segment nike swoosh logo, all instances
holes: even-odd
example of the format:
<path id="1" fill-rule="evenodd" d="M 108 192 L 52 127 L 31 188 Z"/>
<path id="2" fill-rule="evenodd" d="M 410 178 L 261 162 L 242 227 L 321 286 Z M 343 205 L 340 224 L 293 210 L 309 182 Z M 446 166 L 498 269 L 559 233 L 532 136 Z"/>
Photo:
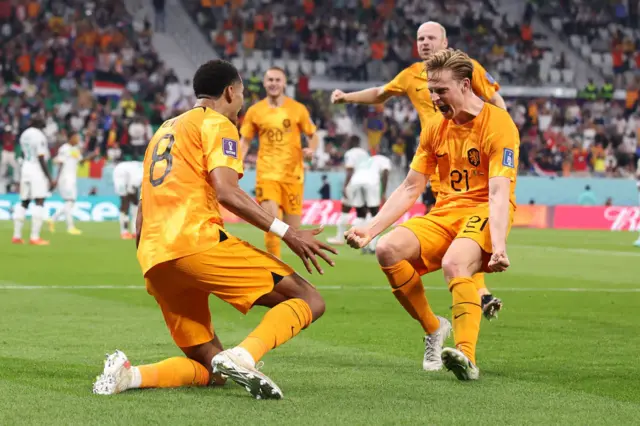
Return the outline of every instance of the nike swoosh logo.
<path id="1" fill-rule="evenodd" d="M 421 91 L 427 88 L 424 87 L 420 88 L 421 87 L 417 87 L 416 89 L 416 93 L 417 92 Z"/>
<path id="2" fill-rule="evenodd" d="M 436 157 L 441 158 L 447 155 L 448 154 L 442 154 L 440 155 L 436 154 Z"/>
<path id="3" fill-rule="evenodd" d="M 467 312 L 463 312 L 465 313 L 462 313 L 458 315 L 454 316 L 454 320 L 455 319 L 461 318 L 460 317 L 465 315 L 469 313 Z"/>

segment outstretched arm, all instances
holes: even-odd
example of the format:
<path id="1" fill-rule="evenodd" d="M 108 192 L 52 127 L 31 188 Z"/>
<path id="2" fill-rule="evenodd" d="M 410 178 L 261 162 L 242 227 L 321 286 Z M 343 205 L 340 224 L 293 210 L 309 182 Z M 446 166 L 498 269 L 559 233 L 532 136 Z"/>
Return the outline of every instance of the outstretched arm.
<path id="1" fill-rule="evenodd" d="M 346 103 L 369 104 L 376 104 L 383 103 L 388 99 L 393 96 L 392 93 L 385 91 L 383 86 L 379 86 L 355 92 L 345 93 L 339 90 L 334 91 L 331 96 L 331 103 Z"/>

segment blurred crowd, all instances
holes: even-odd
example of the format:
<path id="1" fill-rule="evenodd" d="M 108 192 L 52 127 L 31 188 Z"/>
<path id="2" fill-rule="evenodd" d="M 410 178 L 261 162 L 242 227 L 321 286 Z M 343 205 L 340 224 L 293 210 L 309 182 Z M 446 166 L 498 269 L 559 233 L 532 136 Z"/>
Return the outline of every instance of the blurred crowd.
<path id="1" fill-rule="evenodd" d="M 0 137 L 4 159 L 0 166 L 0 179 L 12 184 L 16 162 L 12 160 L 19 149 L 17 138 L 28 125 L 33 114 L 45 115 L 47 125 L 44 131 L 48 136 L 52 158 L 71 132 L 81 131 L 87 151 L 99 150 L 103 155 L 95 160 L 97 174 L 104 162 L 120 158 L 141 158 L 154 128 L 171 115 L 190 107 L 193 101 L 190 82 L 179 82 L 171 70 L 160 61 L 151 44 L 151 24 L 147 21 L 134 21 L 126 11 L 122 0 L 96 0 L 89 2 L 78 0 L 42 0 L 20 1 L 0 0 Z"/>
<path id="2" fill-rule="evenodd" d="M 539 64 L 544 50 L 537 43 L 545 36 L 534 34 L 529 19 L 510 23 L 506 16 L 500 14 L 491 0 L 441 0 L 433 1 L 411 0 L 307 0 L 292 2 L 278 2 L 251 0 L 182 0 L 220 55 L 231 59 L 238 56 L 251 57 L 256 51 L 272 60 L 287 59 L 286 66 L 289 70 L 301 60 L 321 63 L 322 74 L 338 79 L 359 81 L 389 79 L 403 68 L 419 59 L 415 43 L 415 31 L 420 24 L 429 20 L 438 21 L 446 27 L 450 45 L 462 49 L 478 60 L 495 76 L 499 76 L 505 83 L 534 84 L 539 82 Z"/>

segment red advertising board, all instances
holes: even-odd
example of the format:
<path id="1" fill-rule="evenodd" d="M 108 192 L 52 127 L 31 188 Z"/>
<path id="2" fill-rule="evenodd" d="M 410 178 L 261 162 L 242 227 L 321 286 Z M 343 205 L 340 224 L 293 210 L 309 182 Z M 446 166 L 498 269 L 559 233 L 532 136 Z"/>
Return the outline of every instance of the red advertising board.
<path id="1" fill-rule="evenodd" d="M 303 205 L 302 222 L 303 225 L 335 225 L 340 217 L 341 211 L 341 203 L 336 200 L 305 200 Z M 548 207 L 544 206 L 537 206 L 523 205 L 518 207 L 513 225 L 515 227 L 523 227 L 544 228 L 548 227 Z M 400 218 L 397 223 L 401 223 L 415 216 L 420 216 L 424 214 L 425 210 L 424 204 L 416 203 L 407 213 Z M 241 222 L 239 218 L 223 209 L 223 215 L 225 223 L 234 223 Z M 350 214 L 350 223 L 355 217 L 355 212 L 353 209 Z"/>
<path id="2" fill-rule="evenodd" d="M 635 231 L 640 230 L 640 207 L 616 206 L 557 206 L 554 208 L 553 223 L 553 228 L 562 229 L 601 230 L 624 231 Z"/>

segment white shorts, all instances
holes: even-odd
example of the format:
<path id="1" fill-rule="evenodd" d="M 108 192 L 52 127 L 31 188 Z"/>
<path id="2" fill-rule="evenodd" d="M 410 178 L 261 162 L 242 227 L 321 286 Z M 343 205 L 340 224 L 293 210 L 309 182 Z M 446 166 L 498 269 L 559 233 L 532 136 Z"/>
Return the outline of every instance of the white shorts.
<path id="1" fill-rule="evenodd" d="M 346 204 L 356 208 L 366 207 L 371 208 L 379 207 L 381 202 L 380 188 L 378 185 L 360 184 L 348 184 L 346 190 L 347 200 Z"/>
<path id="2" fill-rule="evenodd" d="M 77 198 L 77 182 L 71 181 L 67 181 L 63 180 L 58 182 L 58 191 L 60 195 L 63 200 L 68 201 L 75 201 Z"/>
<path id="3" fill-rule="evenodd" d="M 20 182 L 20 199 L 23 200 L 44 199 L 50 197 L 50 189 L 48 180 L 44 174 L 38 175 L 27 174 L 23 173 Z"/>
<path id="4" fill-rule="evenodd" d="M 140 182 L 133 182 L 128 175 L 120 176 L 114 174 L 113 178 L 114 184 L 114 189 L 117 195 L 121 197 L 124 197 L 128 195 L 135 195 L 140 187 Z"/>

